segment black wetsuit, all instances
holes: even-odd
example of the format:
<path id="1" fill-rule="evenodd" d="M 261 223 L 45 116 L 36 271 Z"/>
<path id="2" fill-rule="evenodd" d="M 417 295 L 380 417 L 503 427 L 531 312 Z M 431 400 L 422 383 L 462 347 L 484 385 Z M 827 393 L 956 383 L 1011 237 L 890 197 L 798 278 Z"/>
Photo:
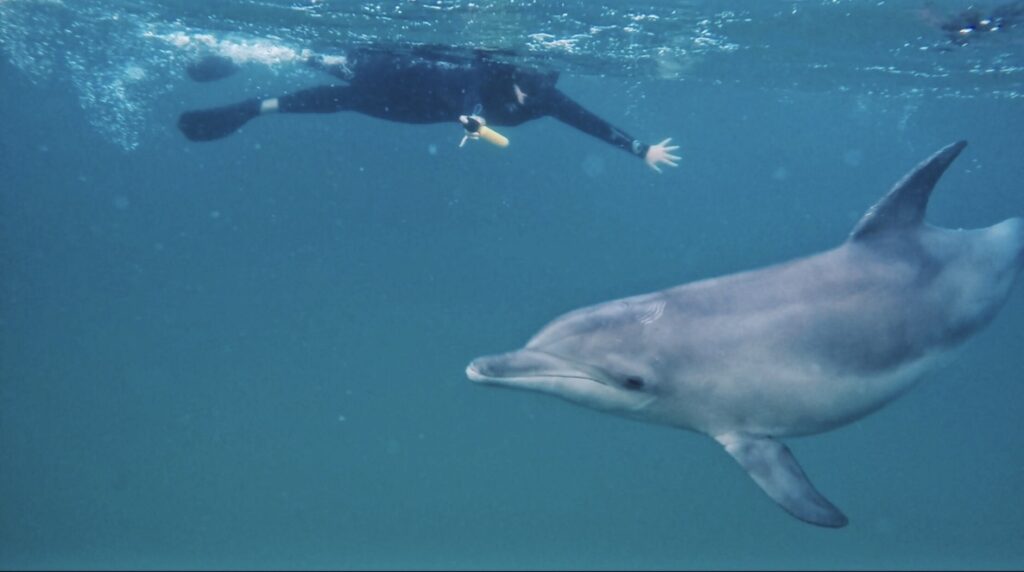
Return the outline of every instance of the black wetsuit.
<path id="1" fill-rule="evenodd" d="M 489 125 L 512 126 L 545 116 L 552 117 L 642 158 L 646 155 L 649 146 L 610 124 L 573 101 L 554 86 L 558 74 L 539 72 L 485 59 L 457 62 L 419 55 L 374 52 L 353 55 L 344 65 L 325 65 L 318 59 L 309 60 L 311 65 L 346 81 L 349 85 L 324 85 L 278 97 L 278 111 L 284 113 L 329 113 L 343 111 L 355 111 L 386 120 L 417 124 L 458 122 L 459 116 L 473 114 L 483 116 Z M 524 102 L 519 104 L 515 87 L 525 94 Z"/>

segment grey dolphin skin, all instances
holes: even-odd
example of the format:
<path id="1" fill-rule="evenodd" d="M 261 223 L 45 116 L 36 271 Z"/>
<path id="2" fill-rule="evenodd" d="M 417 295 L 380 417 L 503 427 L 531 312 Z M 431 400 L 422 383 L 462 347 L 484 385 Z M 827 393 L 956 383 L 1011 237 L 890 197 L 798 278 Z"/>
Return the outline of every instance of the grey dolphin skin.
<path id="1" fill-rule="evenodd" d="M 848 523 L 845 515 L 814 488 L 792 454 L 777 438 L 815 434 L 833 429 L 872 413 L 908 390 L 924 374 L 991 321 L 1003 305 L 1024 262 L 1024 219 L 1014 218 L 981 230 L 948 230 L 923 222 L 932 187 L 967 144 L 959 141 L 940 150 L 911 171 L 861 219 L 845 242 L 832 250 L 766 268 L 686 284 L 658 292 L 621 299 L 569 312 L 547 325 L 519 351 L 475 359 L 466 369 L 467 377 L 478 383 L 550 393 L 581 405 L 638 420 L 701 432 L 717 440 L 771 499 L 797 518 L 818 526 L 841 527 Z"/>

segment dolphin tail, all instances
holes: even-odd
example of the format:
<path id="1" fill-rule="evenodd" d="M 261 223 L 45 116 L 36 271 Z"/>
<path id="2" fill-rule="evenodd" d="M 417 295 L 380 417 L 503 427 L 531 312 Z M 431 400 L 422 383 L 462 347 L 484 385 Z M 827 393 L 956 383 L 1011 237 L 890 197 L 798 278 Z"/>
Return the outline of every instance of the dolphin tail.
<path id="1" fill-rule="evenodd" d="M 814 525 L 835 528 L 843 527 L 849 522 L 846 516 L 814 488 L 792 454 L 786 446 L 770 438 L 729 433 L 715 438 L 736 461 L 737 461 L 768 496 L 794 517 Z"/>
<path id="2" fill-rule="evenodd" d="M 945 147 L 918 165 L 894 186 L 889 193 L 867 211 L 850 234 L 849 240 L 856 241 L 873 234 L 887 230 L 912 228 L 920 225 L 923 221 L 929 198 L 935 184 L 953 161 L 967 145 L 966 141 L 959 141 Z"/>

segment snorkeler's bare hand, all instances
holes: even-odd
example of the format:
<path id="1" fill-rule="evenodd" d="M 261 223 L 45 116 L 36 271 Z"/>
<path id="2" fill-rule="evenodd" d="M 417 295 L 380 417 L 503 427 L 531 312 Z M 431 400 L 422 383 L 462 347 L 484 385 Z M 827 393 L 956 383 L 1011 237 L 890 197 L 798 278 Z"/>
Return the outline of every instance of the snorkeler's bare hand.
<path id="1" fill-rule="evenodd" d="M 680 147 L 676 145 L 669 145 L 671 138 L 668 138 L 657 144 L 649 147 L 644 159 L 646 164 L 659 173 L 663 171 L 658 167 L 663 164 L 674 167 L 678 166 L 677 162 L 681 157 L 671 154 Z"/>

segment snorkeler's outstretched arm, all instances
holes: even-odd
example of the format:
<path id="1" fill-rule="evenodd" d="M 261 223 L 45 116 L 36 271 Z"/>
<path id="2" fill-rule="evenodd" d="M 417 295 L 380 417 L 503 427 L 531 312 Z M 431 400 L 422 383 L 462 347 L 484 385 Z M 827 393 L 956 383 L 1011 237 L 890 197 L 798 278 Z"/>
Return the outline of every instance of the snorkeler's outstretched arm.
<path id="1" fill-rule="evenodd" d="M 551 89 L 542 96 L 546 114 L 591 135 L 629 152 L 645 160 L 646 164 L 656 171 L 661 172 L 659 165 L 677 166 L 678 156 L 672 154 L 679 146 L 669 146 L 671 139 L 666 139 L 655 145 L 648 145 L 615 127 L 583 107 L 557 89 Z"/>
<path id="2" fill-rule="evenodd" d="M 659 173 L 662 172 L 659 165 L 664 164 L 674 167 L 678 166 L 677 161 L 681 158 L 673 154 L 679 147 L 676 145 L 670 145 L 672 138 L 666 138 L 657 144 L 651 145 L 646 152 L 644 159 L 647 165 Z"/>

